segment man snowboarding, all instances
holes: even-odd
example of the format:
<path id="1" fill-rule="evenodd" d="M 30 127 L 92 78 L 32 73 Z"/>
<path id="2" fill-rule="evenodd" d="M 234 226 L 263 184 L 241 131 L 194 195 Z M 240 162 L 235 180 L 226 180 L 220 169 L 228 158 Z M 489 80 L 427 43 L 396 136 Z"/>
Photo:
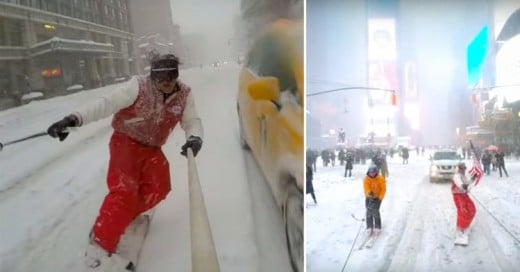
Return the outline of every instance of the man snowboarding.
<path id="1" fill-rule="evenodd" d="M 132 222 L 143 221 L 142 214 L 151 209 L 164 199 L 171 189 L 169 164 L 161 148 L 179 122 L 185 132 L 186 142 L 182 147 L 181 154 L 186 156 L 189 147 L 196 156 L 202 146 L 203 128 L 195 106 L 194 100 L 190 87 L 179 80 L 179 60 L 175 55 L 154 53 L 151 57 L 151 65 L 150 74 L 145 76 L 135 76 L 119 89 L 107 93 L 96 103 L 88 105 L 69 115 L 48 127 L 48 134 L 62 141 L 68 136 L 67 127 L 78 127 L 107 117 L 113 114 L 112 122 L 113 132 L 109 145 L 110 157 L 107 176 L 108 193 L 103 201 L 89 237 L 85 262 L 88 267 L 96 271 L 134 271 L 137 260 L 132 260 L 120 254 L 118 246 L 122 235 Z"/>
<path id="2" fill-rule="evenodd" d="M 386 192 L 386 181 L 384 176 L 378 174 L 378 169 L 376 165 L 371 165 L 368 169 L 363 183 L 364 185 L 365 202 L 366 210 L 366 220 L 367 234 L 368 236 L 375 235 L 379 235 L 381 228 L 381 218 L 379 209 Z"/>
<path id="3" fill-rule="evenodd" d="M 466 170 L 466 166 L 463 162 L 458 164 L 458 171 L 453 178 L 451 188 L 455 205 L 457 210 L 457 220 L 456 224 L 457 228 L 456 235 L 455 244 L 460 245 L 468 245 L 468 228 L 474 218 L 476 211 L 475 205 L 468 194 L 469 190 L 477 184 L 483 175 L 483 171 L 480 168 L 480 164 L 476 158 L 473 159 L 476 160 L 474 167 L 470 171 L 471 177 L 466 176 L 465 172 Z"/>

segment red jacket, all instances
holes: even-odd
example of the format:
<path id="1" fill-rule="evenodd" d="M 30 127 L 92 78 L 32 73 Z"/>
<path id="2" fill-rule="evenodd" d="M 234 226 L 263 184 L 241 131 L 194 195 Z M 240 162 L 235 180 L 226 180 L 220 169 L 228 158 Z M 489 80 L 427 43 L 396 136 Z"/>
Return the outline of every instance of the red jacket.
<path id="1" fill-rule="evenodd" d="M 149 75 L 142 77 L 134 77 L 126 83 L 115 86 L 112 90 L 102 93 L 101 97 L 88 102 L 74 113 L 78 118 L 80 126 L 105 118 L 113 114 L 112 126 L 116 132 L 122 133 L 142 144 L 159 147 L 163 145 L 175 127 L 179 123 L 185 132 L 186 140 L 190 135 L 203 137 L 203 128 L 195 106 L 194 99 L 189 86 L 177 79 L 176 91 L 164 101 L 164 94 L 152 86 Z"/>
<path id="2" fill-rule="evenodd" d="M 139 90 L 138 95 L 135 101 L 132 105 L 121 110 L 115 114 L 112 121 L 112 125 L 115 131 L 122 133 L 139 142 L 147 145 L 160 147 L 165 143 L 168 137 L 182 117 L 183 112 L 186 104 L 187 96 L 190 91 L 188 86 L 178 81 L 176 88 L 179 88 L 175 96 L 170 96 L 165 102 L 163 93 L 152 88 L 149 77 L 139 78 Z"/>

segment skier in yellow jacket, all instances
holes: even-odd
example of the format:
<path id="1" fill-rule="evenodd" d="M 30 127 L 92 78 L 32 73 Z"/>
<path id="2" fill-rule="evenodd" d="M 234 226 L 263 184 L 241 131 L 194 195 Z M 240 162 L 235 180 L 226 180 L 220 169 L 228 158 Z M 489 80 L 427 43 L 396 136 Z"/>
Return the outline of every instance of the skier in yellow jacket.
<path id="1" fill-rule="evenodd" d="M 386 180 L 384 176 L 378 174 L 378 170 L 375 165 L 371 165 L 368 169 L 366 176 L 364 179 L 364 184 L 365 204 L 367 209 L 366 214 L 367 234 L 370 235 L 374 234 L 378 235 L 381 230 L 381 218 L 379 209 L 386 192 Z"/>

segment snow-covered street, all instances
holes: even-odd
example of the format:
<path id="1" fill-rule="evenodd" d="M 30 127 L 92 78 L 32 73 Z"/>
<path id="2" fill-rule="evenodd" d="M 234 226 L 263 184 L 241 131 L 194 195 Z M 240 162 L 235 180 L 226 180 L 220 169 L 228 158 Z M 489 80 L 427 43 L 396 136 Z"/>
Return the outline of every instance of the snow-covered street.
<path id="1" fill-rule="evenodd" d="M 472 225 L 469 238 L 471 243 L 466 247 L 454 246 L 456 211 L 450 188 L 450 183 L 430 183 L 428 179 L 429 162 L 427 158 L 412 154 L 408 165 L 403 165 L 399 157 L 388 159 L 390 175 L 387 179 L 387 192 L 381 207 L 381 214 L 383 231 L 373 248 L 359 250 L 361 235 L 357 233 L 365 229 L 365 222 L 355 220 L 364 218 L 365 211 L 362 180 L 369 165 L 354 164 L 353 177 L 344 179 L 344 166 L 322 167 L 320 158 L 313 182 L 318 203 L 314 205 L 310 196 L 306 196 L 305 238 L 306 252 L 306 267 L 308 272 L 335 271 L 502 271 L 519 271 L 520 263 L 520 187 L 520 161 L 506 159 L 506 165 L 510 178 L 499 178 L 498 170 L 485 177 L 471 192 L 477 208 L 477 213 Z M 471 161 L 467 161 L 466 165 L 471 165 Z"/>
<path id="2" fill-rule="evenodd" d="M 107 190 L 105 183 L 108 158 L 108 143 L 112 130 L 110 125 L 111 117 L 74 130 L 64 142 L 48 137 L 41 137 L 5 147 L 0 153 L 0 234 L 0 271 L 20 272 L 43 271 L 54 272 L 83 271 L 83 257 L 89 231 Z M 239 143 L 236 107 L 237 77 L 240 68 L 232 63 L 218 68 L 208 67 L 181 71 L 180 79 L 192 87 L 199 114 L 202 119 L 205 134 L 203 147 L 197 158 L 197 166 L 221 271 L 290 271 L 282 222 L 269 190 L 250 153 L 242 150 Z M 179 154 L 184 140 L 184 133 L 179 126 L 163 148 L 170 163 L 172 179 L 172 190 L 165 201 L 159 204 L 141 255 L 138 271 L 154 272 L 165 271 L 191 271 L 191 260 L 187 168 L 187 160 Z M 6 142 L 44 131 L 53 122 L 59 120 L 77 107 L 94 99 L 98 94 L 112 91 L 114 85 L 42 101 L 36 101 L 24 106 L 0 112 L 0 142 Z"/>

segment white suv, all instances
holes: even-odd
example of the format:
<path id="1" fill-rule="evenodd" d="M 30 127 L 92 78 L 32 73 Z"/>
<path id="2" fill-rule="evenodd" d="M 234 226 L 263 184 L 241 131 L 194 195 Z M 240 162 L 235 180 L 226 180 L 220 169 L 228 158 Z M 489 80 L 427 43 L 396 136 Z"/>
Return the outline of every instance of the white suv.
<path id="1" fill-rule="evenodd" d="M 439 150 L 434 152 L 430 158 L 431 162 L 429 173 L 430 182 L 445 180 L 451 180 L 456 172 L 457 170 L 457 166 L 462 160 L 461 156 L 457 152 L 453 150 Z"/>

